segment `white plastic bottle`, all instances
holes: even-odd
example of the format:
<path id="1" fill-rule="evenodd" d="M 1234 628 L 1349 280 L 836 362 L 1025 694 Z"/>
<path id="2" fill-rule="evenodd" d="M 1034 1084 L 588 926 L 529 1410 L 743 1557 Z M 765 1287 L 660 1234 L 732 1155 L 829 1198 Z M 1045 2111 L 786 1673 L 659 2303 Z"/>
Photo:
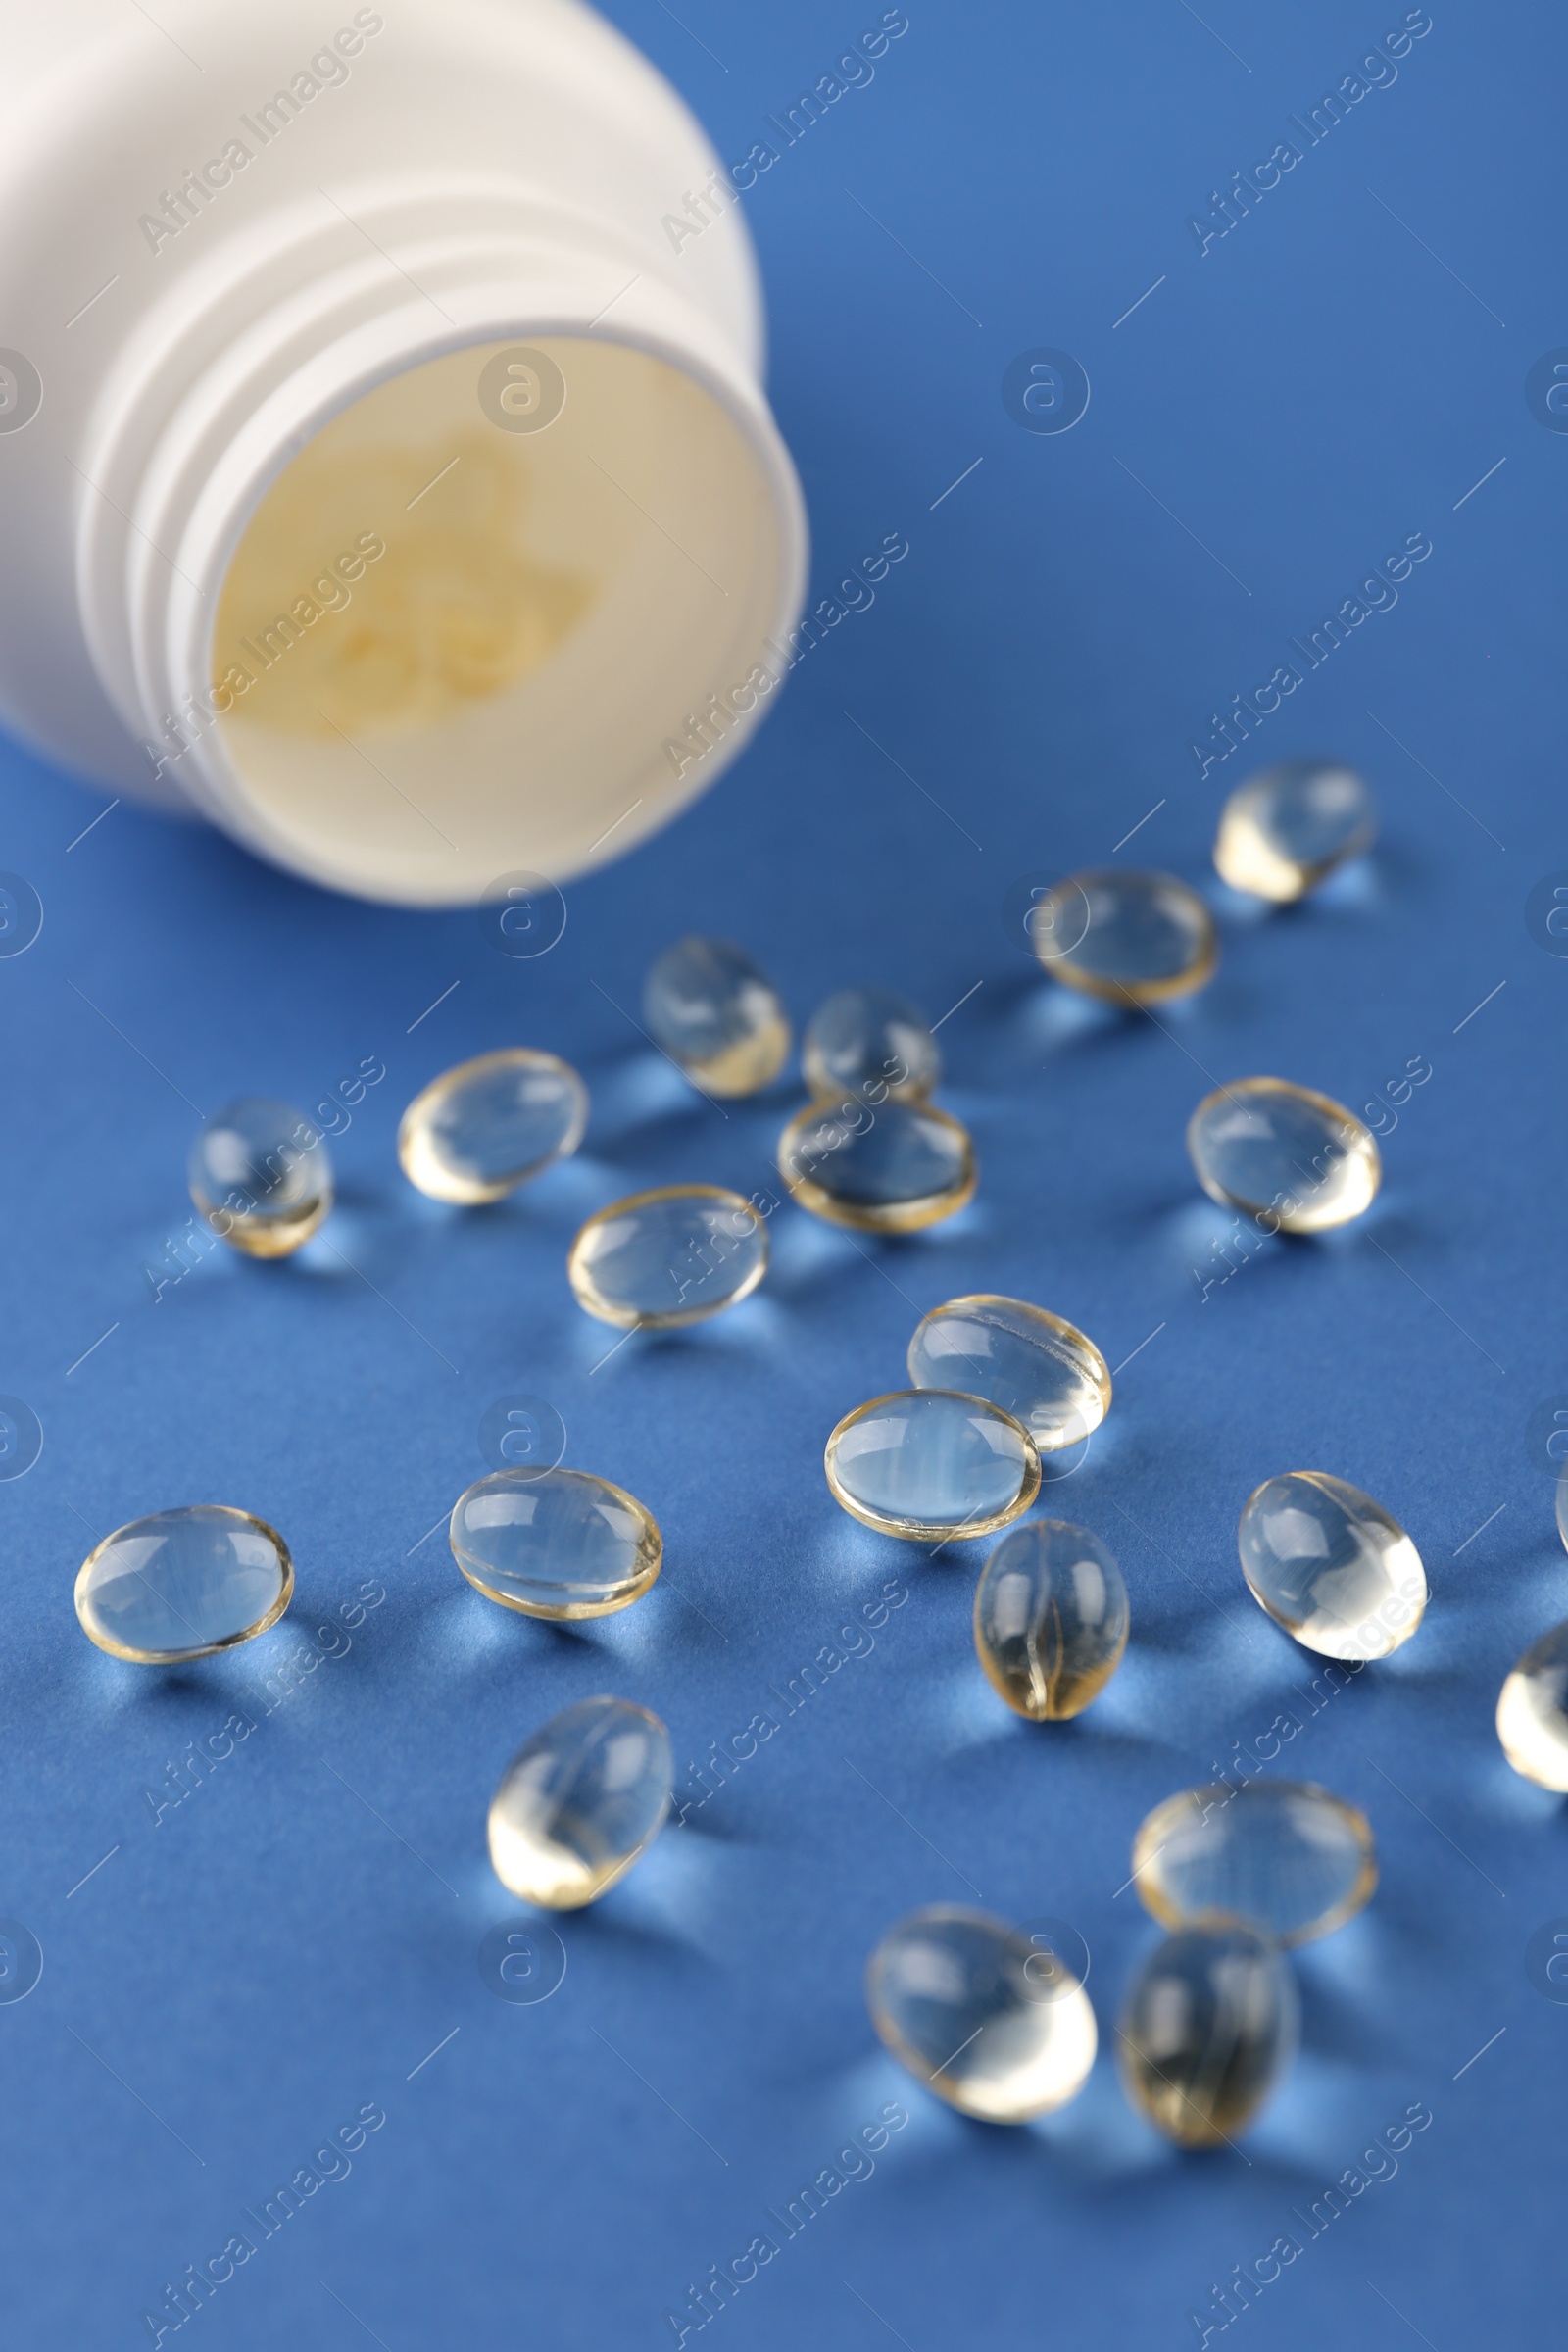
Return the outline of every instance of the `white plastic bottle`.
<path id="1" fill-rule="evenodd" d="M 775 697 L 804 586 L 806 532 L 798 484 L 760 386 L 763 327 L 751 245 L 713 152 L 678 99 L 643 58 L 576 0 L 170 1 L 149 13 L 116 0 L 0 0 L 0 720 L 68 768 L 121 793 L 199 812 L 284 868 L 364 897 L 418 905 L 466 904 L 518 868 L 561 880 L 624 852 L 714 779 Z"/>

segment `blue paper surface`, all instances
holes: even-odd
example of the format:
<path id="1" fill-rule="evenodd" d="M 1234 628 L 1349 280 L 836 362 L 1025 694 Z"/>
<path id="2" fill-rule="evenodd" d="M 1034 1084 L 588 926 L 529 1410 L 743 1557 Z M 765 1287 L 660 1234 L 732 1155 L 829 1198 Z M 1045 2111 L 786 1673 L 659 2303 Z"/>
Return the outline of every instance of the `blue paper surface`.
<path id="1" fill-rule="evenodd" d="M 42 1978 L 0 2011 L 8 2339 L 31 2347 L 145 2344 L 189 2266 L 213 2268 L 182 2343 L 600 2351 L 700 2340 L 739 2351 L 1216 2343 L 1235 2266 L 1227 2340 L 1271 2351 L 1544 2343 L 1558 2323 L 1564 1987 L 1546 1970 L 1568 1904 L 1563 1806 L 1508 1771 L 1492 1721 L 1506 1669 L 1568 1606 L 1541 1420 L 1560 1397 L 1563 961 L 1534 888 L 1568 864 L 1561 768 L 1564 437 L 1532 368 L 1562 341 L 1559 139 L 1568 25 L 1546 6 L 1446 10 L 1311 143 L 1310 113 L 1406 15 L 1397 4 L 914 7 L 906 33 L 764 173 L 748 202 L 770 295 L 773 398 L 810 502 L 818 597 L 892 532 L 910 552 L 800 663 L 767 725 L 724 783 L 655 843 L 568 893 L 564 937 L 534 962 L 498 955 L 472 916 L 383 911 L 298 885 L 207 832 L 148 818 L 4 753 L 0 860 L 42 899 L 41 936 L 0 968 L 7 1103 L 0 1385 L 42 1422 L 41 1458 L 0 1490 L 5 1587 L 2 1912 L 42 1949 Z M 651 1053 L 635 1026 L 646 964 L 686 929 L 735 936 L 774 974 L 799 1024 L 831 987 L 876 981 L 944 1017 L 945 1104 L 973 1128 L 983 1178 L 970 1210 L 906 1243 L 846 1237 L 781 1205 L 764 1288 L 714 1324 L 622 1344 L 574 1306 L 563 1259 L 580 1218 L 624 1191 L 687 1178 L 760 1189 L 799 1086 L 711 1108 Z M 968 1621 L 981 1545 L 927 1552 L 873 1536 L 831 1502 L 820 1449 L 844 1411 L 897 1385 L 918 1314 L 982 1288 L 1030 1298 L 1083 1325 L 1121 1370 L 1105 1430 L 1040 1508 L 1092 1525 L 1124 1564 L 1134 1623 L 1124 1667 L 1082 1721 L 1037 1730 L 1006 1714 L 974 1660 Z M 1371 1815 L 1384 1877 L 1364 1916 L 1298 1958 L 1305 2041 L 1289 2082 L 1236 2151 L 1179 2155 L 1129 2110 L 1112 2059 L 1117 2003 L 1157 1932 L 1125 1883 L 1134 1829 L 1152 1802 L 1261 1748 L 1288 1708 L 1303 1725 L 1267 1768 L 1324 1782 Z M 860 1990 L 869 1948 L 905 1910 L 947 1900 L 1068 1922 L 1088 1942 L 1102 2053 L 1075 2105 L 1010 2132 L 965 2123 L 912 2084 L 874 2039 Z M 594 1911 L 557 1922 L 566 1968 L 547 1999 L 498 1998 L 506 1936 L 531 1924 L 488 1870 L 484 1808 L 508 1756 L 556 1708 L 604 1689 L 655 1707 L 692 1773 L 765 1713 L 780 1726 Z M 666 1573 L 628 1613 L 562 1631 L 496 1610 L 459 1578 L 441 1522 L 483 1462 L 480 1417 L 515 1391 L 555 1405 L 568 1455 L 643 1497 L 664 1529 Z M 1434 1589 L 1418 1637 L 1331 1697 L 1241 1584 L 1234 1528 L 1257 1482 L 1304 1466 L 1364 1486 L 1410 1530 Z M 92 1541 L 137 1513 L 197 1499 L 242 1504 L 285 1531 L 300 1576 L 289 1617 L 254 1645 L 169 1676 L 113 1662 L 79 1635 L 71 1582 Z M 1386 1187 L 1361 1223 L 1310 1245 L 1245 1243 L 1195 1187 L 1182 1130 L 1211 1083 L 1266 1072 L 1382 1110 Z M 1089 1009 L 1032 970 L 1003 917 L 1019 878 L 1115 860 L 1166 866 L 1213 895 L 1224 957 L 1207 992 L 1146 1022 Z M 365 1064 L 385 1064 L 333 1142 L 342 1200 L 321 1240 L 276 1267 L 212 1249 L 157 1298 L 147 1277 L 188 1233 L 183 1162 L 199 1114 L 245 1091 L 315 1106 Z M 496 1209 L 451 1212 L 413 1195 L 393 1156 L 399 1110 L 447 1062 L 514 1041 L 565 1054 L 594 1091 L 583 1152 Z M 1261 761 L 1316 750 L 1362 767 L 1384 814 L 1376 853 L 1303 907 L 1258 918 L 1220 892 L 1207 861 L 1222 796 Z M 613 11 L 740 160 L 862 27 L 838 7 L 627 0 Z M 1432 550 L 1312 667 L 1309 635 L 1412 538 Z M 1230 757 L 1212 721 L 1286 666 L 1301 678 Z M 1287 141 L 1300 155 L 1224 234 L 1215 197 Z M 1431 2119 L 1395 2159 L 1362 2154 L 1412 2107 Z M 1033 429 L 1076 384 L 1075 362 L 1090 398 L 1070 431 Z"/>

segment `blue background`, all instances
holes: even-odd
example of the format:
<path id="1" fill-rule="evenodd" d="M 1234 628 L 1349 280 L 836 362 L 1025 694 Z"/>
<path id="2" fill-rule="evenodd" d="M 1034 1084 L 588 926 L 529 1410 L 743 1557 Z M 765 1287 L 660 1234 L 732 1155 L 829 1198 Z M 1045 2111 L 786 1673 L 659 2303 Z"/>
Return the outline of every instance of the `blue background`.
<path id="1" fill-rule="evenodd" d="M 368 2101 L 387 2122 L 191 2323 L 208 2345 L 653 2347 L 709 2265 L 726 2263 L 892 2099 L 910 2122 L 710 2327 L 729 2349 L 1192 2344 L 1209 2286 L 1291 2231 L 1305 2249 L 1235 2328 L 1260 2349 L 1541 2342 L 1561 2305 L 1562 2055 L 1568 2017 L 1526 1973 L 1527 1938 L 1568 1906 L 1563 1808 L 1508 1772 L 1491 1719 L 1509 1663 L 1568 1607 L 1568 1570 L 1527 1424 L 1561 1386 L 1562 963 L 1526 931 L 1527 895 L 1568 859 L 1561 781 L 1562 439 L 1526 408 L 1528 367 L 1568 336 L 1561 287 L 1559 142 L 1568 25 L 1546 6 L 1443 6 L 1398 72 L 1203 256 L 1185 220 L 1403 18 L 1394 3 L 914 6 L 910 29 L 748 201 L 771 302 L 773 397 L 811 507 L 819 594 L 889 531 L 911 553 L 802 665 L 739 767 L 656 843 L 579 887 L 553 954 L 508 961 L 467 915 L 418 916 L 343 902 L 265 869 L 210 832 L 103 806 L 16 748 L 4 755 L 0 858 L 42 896 L 42 937 L 0 970 L 8 1120 L 0 1380 L 45 1426 L 37 1467 L 0 1490 L 6 1614 L 0 1909 L 41 1941 L 42 1982 L 0 2019 L 10 2340 L 37 2346 L 146 2342 L 140 2317 Z M 1384 1879 L 1365 1916 L 1299 1958 L 1305 2042 L 1292 2077 L 1238 2153 L 1179 2155 L 1130 2112 L 1106 2050 L 1075 2105 L 1011 2132 L 966 2124 L 912 2085 L 875 2042 L 860 1993 L 865 1954 L 900 1913 L 939 1899 L 1068 1919 L 1088 1940 L 1102 2038 L 1154 1930 L 1121 1883 L 1142 1813 L 1257 1739 L 1315 1671 L 1241 1585 L 1236 1515 L 1261 1478 L 1310 1465 L 1365 1486 L 1410 1529 L 1434 1589 L 1419 1637 L 1325 1705 L 1274 1767 L 1323 1781 L 1371 1814 Z M 718 1323 L 619 1348 L 572 1304 L 562 1260 L 579 1218 L 625 1190 L 685 1177 L 757 1187 L 798 1089 L 712 1110 L 648 1051 L 630 1018 L 652 955 L 688 928 L 745 941 L 803 1020 L 830 986 L 883 981 L 944 1014 L 945 1102 L 973 1128 L 984 1172 L 974 1207 L 916 1240 L 861 1244 L 782 1208 L 764 1290 Z M 897 1384 L 916 1314 L 980 1287 L 1027 1296 L 1080 1322 L 1125 1371 L 1088 1461 L 1041 1506 L 1092 1524 L 1121 1556 L 1134 1604 L 1127 1662 L 1086 1719 L 1042 1731 L 1008 1717 L 978 1673 L 967 1625 L 980 1545 L 935 1558 L 858 1528 L 828 1497 L 820 1446 L 845 1409 Z M 487 1869 L 484 1806 L 514 1746 L 568 1699 L 611 1687 L 665 1716 L 685 1773 L 894 1576 L 909 1598 L 712 1802 L 564 1937 L 565 1981 L 537 2006 L 494 1998 L 475 1963 L 486 1931 L 521 1917 Z M 483 1408 L 514 1389 L 554 1401 L 575 1462 L 627 1485 L 662 1522 L 668 1572 L 634 1611 L 567 1633 L 498 1612 L 460 1581 L 437 1523 L 474 1475 Z M 1203 1294 L 1232 1222 L 1197 1194 L 1182 1129 L 1210 1082 L 1268 1070 L 1363 1104 L 1416 1056 L 1433 1068 L 1385 1137 L 1386 1188 L 1360 1224 L 1314 1245 L 1270 1244 Z M 300 1566 L 292 1614 L 261 1643 L 166 1679 L 107 1659 L 75 1628 L 71 1580 L 91 1539 L 146 1509 L 200 1498 L 243 1503 L 285 1530 Z M 1090 1011 L 1033 972 L 1002 928 L 1014 878 L 1119 852 L 1211 891 L 1225 948 L 1214 985 L 1155 1024 Z M 313 1105 L 367 1056 L 387 1066 L 334 1146 L 342 1201 L 321 1243 L 270 1269 L 216 1250 L 155 1304 L 141 1268 L 181 1233 L 195 1112 L 251 1090 Z M 565 1053 L 595 1096 L 582 1155 L 497 1209 L 450 1213 L 411 1194 L 392 1154 L 400 1107 L 442 1065 L 510 1041 Z M 1364 768 L 1385 819 L 1375 856 L 1303 908 L 1256 920 L 1215 885 L 1207 859 L 1222 795 L 1259 760 L 1317 749 Z M 861 26 L 836 0 L 772 11 L 630 0 L 613 11 L 737 158 Z M 1434 553 L 1235 757 L 1200 778 L 1188 742 L 1412 532 Z M 388 1598 L 157 1826 L 143 1794 L 370 1578 Z M 1026 433 L 1002 406 L 1008 362 L 1039 345 L 1074 354 L 1094 393 L 1072 432 Z M 1434 2122 L 1316 2242 L 1292 2218 L 1414 2101 Z"/>

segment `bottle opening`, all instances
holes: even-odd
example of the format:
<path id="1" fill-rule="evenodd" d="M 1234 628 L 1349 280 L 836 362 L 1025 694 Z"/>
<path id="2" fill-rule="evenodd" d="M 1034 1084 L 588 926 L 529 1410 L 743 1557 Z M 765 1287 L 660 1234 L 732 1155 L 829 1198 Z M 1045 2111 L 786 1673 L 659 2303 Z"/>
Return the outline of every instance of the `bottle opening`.
<path id="1" fill-rule="evenodd" d="M 367 894 L 428 905 L 475 900 L 500 874 L 526 867 L 559 879 L 625 849 L 711 778 L 742 734 L 780 664 L 763 650 L 787 596 L 777 489 L 762 452 L 712 392 L 661 357 L 584 336 L 529 343 L 488 343 L 422 363 L 361 397 L 322 427 L 274 479 L 248 521 L 222 582 L 210 653 L 210 685 L 230 784 L 279 857 L 319 879 Z"/>

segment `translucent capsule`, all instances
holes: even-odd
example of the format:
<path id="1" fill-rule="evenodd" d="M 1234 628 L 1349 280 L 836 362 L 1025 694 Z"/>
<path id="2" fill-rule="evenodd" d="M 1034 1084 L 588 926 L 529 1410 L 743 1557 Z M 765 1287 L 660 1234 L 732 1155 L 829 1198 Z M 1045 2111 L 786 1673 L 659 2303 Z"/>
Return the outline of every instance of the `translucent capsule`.
<path id="1" fill-rule="evenodd" d="M 1382 1171 L 1378 1147 L 1370 1131 L 1345 1107 L 1326 1096 L 1277 1078 L 1238 1079 L 1204 1098 L 1192 1115 L 1187 1132 L 1188 1151 L 1203 1190 L 1220 1204 L 1251 1214 L 1270 1231 L 1308 1234 L 1342 1224 L 1364 1212 L 1380 1187 Z"/>
<path id="2" fill-rule="evenodd" d="M 778 1072 L 789 1051 L 792 1031 L 782 1004 L 766 977 L 740 948 L 721 940 L 688 936 L 663 953 L 649 970 L 644 991 L 644 1015 L 654 1040 L 709 1094 L 727 1098 L 749 1095 L 764 1087 Z"/>
<path id="3" fill-rule="evenodd" d="M 812 1103 L 792 1118 L 779 1139 L 778 1166 L 797 1203 L 826 1221 L 855 1229 L 890 1233 L 915 1231 L 954 1214 L 973 1197 L 978 1171 L 970 1137 L 961 1124 L 931 1104 L 891 1102 L 879 1107 L 847 1098 L 835 1104 Z"/>
<path id="4" fill-rule="evenodd" d="M 577 1234 L 567 1257 L 567 1275 L 579 1304 L 599 1319 L 622 1328 L 667 1329 L 703 1320 L 747 1298 L 762 1280 L 769 1259 L 764 1221 L 751 1203 L 737 1194 L 713 1186 L 685 1185 L 647 1191 L 616 1201 L 590 1218 Z"/>
<path id="5" fill-rule="evenodd" d="M 85 1559 L 75 1581 L 74 1597 L 78 1620 L 91 1641 L 114 1656 L 140 1663 L 176 1664 L 213 1654 L 263 1634 L 282 1616 L 293 1594 L 294 1571 L 289 1549 L 278 1532 L 249 1512 L 225 1506 L 193 1504 L 137 1518 L 104 1539 Z"/>
<path id="6" fill-rule="evenodd" d="M 1015 1712 L 1035 1721 L 1067 1719 L 1081 1713 L 1111 1679 L 1126 1647 L 1129 1614 L 1126 1588 L 1113 1554 L 1092 1531 L 1054 1519 L 1013 1528 L 992 1550 L 977 1586 L 973 1619 L 975 1643 L 980 1662 L 995 1689 Z"/>
<path id="7" fill-rule="evenodd" d="M 1178 878 L 1159 872 L 1107 869 L 1072 874 L 1040 898 L 1029 920 L 1030 940 L 1037 957 L 1054 978 L 1085 993 L 1126 1004 L 1149 1004 L 1194 992 L 1211 979 L 1219 956 L 1215 927 L 1204 902 Z"/>
<path id="8" fill-rule="evenodd" d="M 1336 1477 L 1320 1472 L 1296 1472 L 1266 1481 L 1249 1498 L 1238 1525 L 1241 1564 L 1250 1589 L 1264 1610 L 1303 1646 L 1337 1660 L 1366 1662 L 1385 1657 L 1410 1638 L 1420 1623 L 1429 1596 L 1424 1567 L 1416 1547 L 1396 1520 L 1368 1494 Z"/>
<path id="9" fill-rule="evenodd" d="M 1567 1622 L 1551 1630 L 1523 1654 L 1504 1682 L 1496 1709 L 1496 1731 L 1509 1764 L 1523 1777 L 1552 1791 L 1568 1792 L 1568 1626 Z"/>
<path id="10" fill-rule="evenodd" d="M 804 1034 L 802 1052 L 803 1075 L 814 1096 L 853 1095 L 878 1103 L 886 1100 L 921 1100 L 931 1092 L 941 1076 L 941 1055 L 935 1040 L 919 1013 L 900 997 L 875 987 L 844 990 L 829 998 L 814 1013 Z"/>
<path id="11" fill-rule="evenodd" d="M 666 1727 L 655 1714 L 617 1696 L 598 1695 L 572 1704 L 552 1718 L 517 1750 L 497 1788 L 488 1815 L 488 1846 L 496 1875 L 512 1892 L 541 1907 L 576 1909 L 601 1897 L 637 1860 L 661 1830 L 669 1807 L 673 1782 L 672 1752 Z"/>
<path id="12" fill-rule="evenodd" d="M 1565 1461 L 1555 1484 L 1555 1516 L 1559 1534 L 1565 1545 L 1568 1546 L 1568 1461 Z"/>
<path id="13" fill-rule="evenodd" d="M 1345 862 L 1370 846 L 1376 831 L 1375 808 L 1363 779 L 1351 769 L 1327 760 L 1295 760 L 1269 767 L 1242 784 L 1224 805 L 1214 851 L 1214 863 L 1223 880 L 1236 889 L 1279 904 L 1297 900 Z"/>
<path id="14" fill-rule="evenodd" d="M 489 1053 L 456 1065 L 433 1080 L 408 1105 L 398 1129 L 398 1155 L 406 1175 L 420 1191 L 440 1200 L 466 1205 L 496 1201 L 557 1160 L 575 1152 L 586 1126 L 589 1094 L 581 1078 L 571 1066 L 549 1053 L 517 1048 Z"/>
<path id="15" fill-rule="evenodd" d="M 264 1259 L 295 1251 L 321 1225 L 333 1202 L 330 1157 L 318 1129 L 301 1111 L 268 1098 L 245 1098 L 233 1102 L 210 1118 L 197 1136 L 187 1164 L 191 1200 L 213 1230 L 241 1252 Z"/>
<path id="16" fill-rule="evenodd" d="M 870 2017 L 883 2042 L 914 2077 L 960 2112 L 992 2123 L 1016 2123 L 1062 2106 L 1079 2092 L 1094 2062 L 1099 2040 L 1094 2011 L 1081 1983 L 1054 1957 L 1048 1965 L 1026 1936 L 985 1913 L 960 1907 L 934 1906 L 911 1913 L 890 1930 L 869 1958 L 866 1984 Z"/>
<path id="17" fill-rule="evenodd" d="M 527 1615 L 563 1621 L 601 1617 L 630 1605 L 653 1586 L 662 1565 L 662 1536 L 655 1519 L 638 1500 L 611 1482 L 584 1472 L 558 1467 L 546 1471 L 503 1470 L 477 1481 L 457 1500 L 450 1521 L 450 1545 L 461 1572 L 485 1596 Z"/>
<path id="18" fill-rule="evenodd" d="M 1111 1375 L 1098 1348 L 1072 1324 L 1035 1305 L 999 1296 L 977 1295 L 953 1299 L 931 1311 L 916 1328 L 907 1352 L 908 1372 L 915 1388 L 952 1388 L 990 1399 L 1023 1423 L 1042 1453 L 1073 1446 L 1099 1426 L 1110 1406 Z"/>
<path id="19" fill-rule="evenodd" d="M 1120 2067 L 1130 2098 L 1168 2138 L 1191 2148 L 1227 2142 L 1248 2125 L 1287 2067 L 1297 2045 L 1299 2008 L 1290 1965 L 1276 1947 L 1243 1923 L 1214 1921 L 1182 1929 L 1161 1942 L 1135 1979 L 1119 2025 Z"/>
<path id="20" fill-rule="evenodd" d="M 1180 1791 L 1152 1809 L 1139 1828 L 1133 1846 L 1134 1881 L 1146 1908 L 1167 1927 L 1181 1927 L 1208 1913 L 1240 1919 L 1278 1944 L 1298 1944 L 1328 1935 L 1364 1907 L 1378 1882 L 1371 1827 L 1362 1812 L 1313 1784 L 1254 1779 L 1235 1788 L 1225 1784 Z"/>
<path id="21" fill-rule="evenodd" d="M 1041 1479 L 1039 1455 L 1024 1428 L 1000 1408 L 972 1396 L 929 1390 L 894 1394 L 867 1402 L 844 1418 L 831 1433 L 825 1451 L 826 1478 L 835 1499 L 853 1516 L 881 1533 L 933 1544 L 958 1534 L 967 1539 L 991 1533 L 1021 1515 L 1037 1496 Z"/>

